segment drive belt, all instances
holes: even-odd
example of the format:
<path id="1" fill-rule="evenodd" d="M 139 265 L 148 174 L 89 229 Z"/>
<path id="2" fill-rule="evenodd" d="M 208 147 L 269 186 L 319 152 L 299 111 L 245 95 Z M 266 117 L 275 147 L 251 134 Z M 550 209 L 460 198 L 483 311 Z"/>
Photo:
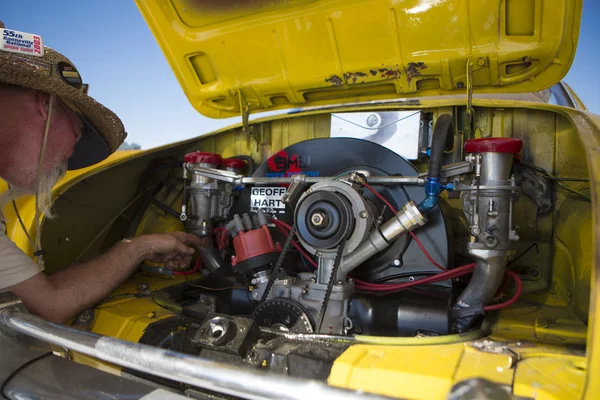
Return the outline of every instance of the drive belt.
<path id="1" fill-rule="evenodd" d="M 284 244 L 281 252 L 278 258 L 271 271 L 268 283 L 263 293 L 262 297 L 260 301 L 263 302 L 267 299 L 269 294 L 276 279 L 279 275 L 282 269 L 284 259 L 287 253 L 291 249 L 292 241 L 296 233 L 296 226 L 297 225 L 293 224 Z"/>
<path id="2" fill-rule="evenodd" d="M 346 241 L 346 239 L 343 239 L 338 248 L 334 262 L 331 275 L 328 281 L 326 290 L 321 307 L 317 324 L 317 328 L 316 332 L 321 334 L 321 329 L 327 309 L 328 304 L 335 281 L 342 257 Z"/>

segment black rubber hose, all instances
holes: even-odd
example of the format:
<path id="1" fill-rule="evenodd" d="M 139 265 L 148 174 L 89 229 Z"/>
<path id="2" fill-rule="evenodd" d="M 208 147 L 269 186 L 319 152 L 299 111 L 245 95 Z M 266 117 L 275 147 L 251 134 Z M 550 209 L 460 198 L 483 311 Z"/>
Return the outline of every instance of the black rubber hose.
<path id="1" fill-rule="evenodd" d="M 221 268 L 225 263 L 218 250 L 213 245 L 208 247 L 196 247 L 199 253 L 204 265 L 209 271 L 213 272 Z"/>
<path id="2" fill-rule="evenodd" d="M 231 157 L 238 159 L 243 160 L 247 162 L 249 167 L 248 174 L 248 176 L 252 176 L 256 169 L 256 166 L 254 161 L 252 157 L 251 156 L 243 155 L 238 155 Z"/>
<path id="3" fill-rule="evenodd" d="M 478 259 L 472 276 L 467 286 L 459 296 L 453 308 L 456 311 L 462 308 L 480 307 L 486 305 L 491 301 L 502 282 L 507 260 L 504 252 L 496 251 L 496 254 L 485 259 Z M 459 318 L 454 321 L 456 330 L 461 333 L 471 328 L 476 320 L 478 316 L 468 316 Z"/>
<path id="4" fill-rule="evenodd" d="M 446 145 L 448 138 L 454 133 L 453 116 L 450 114 L 443 114 L 438 117 L 433 132 L 429 165 L 428 178 L 440 179 L 443 162 L 443 158 Z"/>

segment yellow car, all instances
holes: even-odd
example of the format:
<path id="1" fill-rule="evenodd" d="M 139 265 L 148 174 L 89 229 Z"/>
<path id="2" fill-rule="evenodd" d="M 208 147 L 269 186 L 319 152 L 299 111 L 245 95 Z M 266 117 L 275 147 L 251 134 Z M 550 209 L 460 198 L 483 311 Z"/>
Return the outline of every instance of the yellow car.
<path id="1" fill-rule="evenodd" d="M 140 398 L 158 387 L 154 396 L 267 399 L 400 398 L 414 399 L 475 398 L 596 399 L 600 397 L 599 225 L 597 204 L 600 187 L 600 117 L 589 113 L 568 85 L 561 83 L 575 55 L 583 0 L 423 1 L 379 1 L 299 0 L 292 2 L 219 2 L 135 0 L 193 107 L 211 119 L 242 115 L 242 123 L 201 137 L 145 151 L 118 152 L 97 166 L 69 173 L 55 188 L 57 219 L 42 221 L 41 239 L 47 274 L 97 254 L 123 238 L 156 232 L 187 231 L 205 238 L 206 246 L 187 271 L 173 271 L 160 264 L 145 264 L 110 296 L 64 326 L 5 318 L 4 325 L 52 344 L 56 355 L 87 366 L 85 370 L 55 367 L 53 374 L 33 363 L 2 387 L 4 395 L 66 393 L 83 399 L 99 393 Z M 27 253 L 34 252 L 11 207 L 5 208 L 9 236 Z M 17 203 L 26 229 L 34 234 L 34 200 L 23 198 Z M 55 378 L 71 375 L 71 387 L 58 391 Z"/>

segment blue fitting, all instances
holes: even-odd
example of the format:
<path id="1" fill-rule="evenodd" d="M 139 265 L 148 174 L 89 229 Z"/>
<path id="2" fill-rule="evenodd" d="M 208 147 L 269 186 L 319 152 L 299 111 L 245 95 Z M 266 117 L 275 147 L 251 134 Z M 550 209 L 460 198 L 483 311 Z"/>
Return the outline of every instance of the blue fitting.
<path id="1" fill-rule="evenodd" d="M 418 206 L 419 212 L 425 212 L 430 210 L 437 206 L 438 202 L 438 197 L 444 187 L 440 183 L 439 178 L 432 178 L 428 177 L 425 186 L 426 197 Z"/>

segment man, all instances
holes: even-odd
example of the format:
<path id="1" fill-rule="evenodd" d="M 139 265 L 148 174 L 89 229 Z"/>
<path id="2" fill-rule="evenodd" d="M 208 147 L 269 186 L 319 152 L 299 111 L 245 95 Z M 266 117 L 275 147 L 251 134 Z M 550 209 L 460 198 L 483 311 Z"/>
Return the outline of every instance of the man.
<path id="1" fill-rule="evenodd" d="M 0 22 L 0 32 L 4 34 L 0 47 L 0 177 L 8 182 L 13 193 L 36 194 L 39 212 L 51 217 L 51 189 L 68 169 L 82 168 L 103 160 L 116 150 L 126 137 L 122 123 L 116 115 L 84 93 L 81 77 L 69 59 L 51 49 L 40 46 L 41 41 L 39 37 L 9 30 Z M 103 299 L 144 261 L 163 262 L 171 268 L 188 266 L 195 250 L 187 245 L 201 245 L 197 237 L 183 232 L 147 235 L 121 241 L 109 251 L 87 262 L 71 266 L 51 276 L 46 276 L 34 262 L 18 248 L 5 234 L 4 218 L 0 213 L 0 291 L 11 291 L 22 299 L 29 311 L 54 322 L 62 322 Z"/>

